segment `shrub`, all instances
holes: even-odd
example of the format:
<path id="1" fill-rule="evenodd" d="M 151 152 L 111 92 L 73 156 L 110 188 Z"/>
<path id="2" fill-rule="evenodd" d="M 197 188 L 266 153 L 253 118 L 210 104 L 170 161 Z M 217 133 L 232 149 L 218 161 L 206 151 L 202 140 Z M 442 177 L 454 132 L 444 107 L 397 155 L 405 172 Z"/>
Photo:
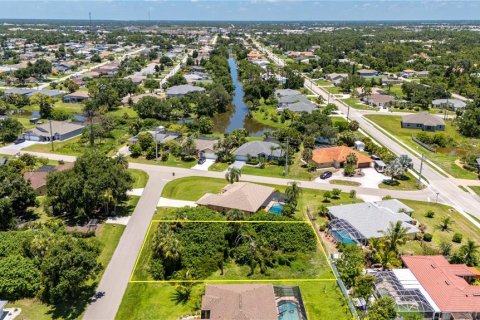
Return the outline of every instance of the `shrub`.
<path id="1" fill-rule="evenodd" d="M 428 233 L 425 233 L 423 236 L 423 240 L 427 242 L 431 242 L 432 238 L 433 238 L 432 234 Z"/>
<path id="2" fill-rule="evenodd" d="M 331 193 L 333 198 L 335 199 L 339 199 L 340 198 L 341 190 L 342 189 L 337 188 L 333 188 L 335 189 L 332 189 Z"/>
<path id="3" fill-rule="evenodd" d="M 435 212 L 431 210 L 428 210 L 425 215 L 427 218 L 434 218 L 435 214 Z"/>
<path id="4" fill-rule="evenodd" d="M 319 231 L 321 231 L 321 232 L 325 231 L 326 227 L 326 224 L 325 223 L 321 223 L 323 224 L 319 225 Z"/>
<path id="5" fill-rule="evenodd" d="M 463 238 L 463 235 L 459 233 L 455 233 L 452 238 L 452 241 L 456 243 L 461 243 Z"/>
<path id="6" fill-rule="evenodd" d="M 352 190 L 349 192 L 349 196 L 351 199 L 355 199 L 356 197 L 356 190 Z"/>
<path id="7" fill-rule="evenodd" d="M 134 144 L 130 146 L 129 149 L 131 153 L 132 154 L 130 154 L 132 158 L 136 158 L 140 156 L 142 154 L 142 150 L 139 144 Z"/>

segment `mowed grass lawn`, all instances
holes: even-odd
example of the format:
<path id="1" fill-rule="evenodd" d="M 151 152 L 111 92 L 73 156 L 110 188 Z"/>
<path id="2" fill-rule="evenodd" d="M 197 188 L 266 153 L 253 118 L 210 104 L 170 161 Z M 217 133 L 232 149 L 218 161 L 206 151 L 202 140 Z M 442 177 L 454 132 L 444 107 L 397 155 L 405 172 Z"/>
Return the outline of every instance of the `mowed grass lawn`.
<path id="1" fill-rule="evenodd" d="M 351 107 L 355 109 L 366 110 L 376 110 L 376 108 L 371 107 L 362 103 L 361 103 L 360 99 L 353 97 L 345 99 L 342 99 L 342 101 Z"/>
<path id="2" fill-rule="evenodd" d="M 392 185 L 389 177 L 385 177 L 385 181 L 379 184 L 379 188 L 384 189 L 399 190 L 403 190 L 407 191 L 412 190 L 418 190 L 418 188 L 417 179 L 409 172 L 408 172 L 402 177 L 396 178 L 393 183 Z"/>
<path id="3" fill-rule="evenodd" d="M 147 173 L 145 171 L 137 169 L 128 169 L 128 171 L 132 176 L 134 179 L 133 187 L 131 188 L 144 188 L 146 184 L 148 181 L 149 177 Z"/>
<path id="4" fill-rule="evenodd" d="M 145 157 L 134 158 L 130 157 L 127 158 L 129 162 L 144 163 L 144 164 L 159 165 L 172 167 L 185 168 L 191 168 L 197 163 L 196 160 L 186 161 L 180 160 L 182 159 L 177 158 L 171 154 L 169 154 L 169 158 L 165 161 L 157 160 L 159 161 L 145 159 Z"/>
<path id="5" fill-rule="evenodd" d="M 201 299 L 205 289 L 205 284 L 194 284 L 191 297 L 185 304 L 176 304 L 173 299 L 175 292 L 175 284 L 147 283 L 129 283 L 118 312 L 116 316 L 116 320 L 131 320 L 135 319 L 150 320 L 175 320 L 182 316 L 189 315 L 199 314 Z M 286 281 L 271 283 L 274 285 L 299 286 L 307 314 L 308 319 L 336 319 L 340 320 L 352 318 L 344 298 L 337 286 L 335 281 L 295 282 L 290 282 Z"/>
<path id="6" fill-rule="evenodd" d="M 422 131 L 419 130 L 401 128 L 401 116 L 379 115 L 366 115 L 366 117 L 371 120 L 382 128 L 396 137 L 416 151 L 425 154 L 427 158 L 431 160 L 444 170 L 455 178 L 472 179 L 477 179 L 477 175 L 473 172 L 467 171 L 455 164 L 455 160 L 459 158 L 459 156 L 440 153 L 435 153 L 431 152 L 414 142 L 411 137 Z M 461 136 L 451 122 L 446 122 L 446 130 L 442 132 L 447 136 L 453 138 L 458 145 L 463 144 L 475 145 L 480 143 L 480 139 L 471 139 Z"/>
<path id="7" fill-rule="evenodd" d="M 403 200 L 401 201 L 413 209 L 414 209 L 413 217 L 421 223 L 427 226 L 425 232 L 429 233 L 433 235 L 432 242 L 426 243 L 438 249 L 439 244 L 443 241 L 453 244 L 452 252 L 455 252 L 461 244 L 454 243 L 452 240 L 453 235 L 458 232 L 463 235 L 462 243 L 465 243 L 469 239 L 474 240 L 476 243 L 480 243 L 480 230 L 476 227 L 462 215 L 454 209 L 446 205 L 408 200 Z M 421 241 L 410 241 L 404 246 L 402 248 L 403 253 L 410 254 L 422 254 Z M 443 219 L 450 216 L 454 222 L 451 226 L 451 231 L 443 231 L 438 227 Z M 433 218 L 428 218 L 424 215 L 431 209 L 435 214 Z"/>

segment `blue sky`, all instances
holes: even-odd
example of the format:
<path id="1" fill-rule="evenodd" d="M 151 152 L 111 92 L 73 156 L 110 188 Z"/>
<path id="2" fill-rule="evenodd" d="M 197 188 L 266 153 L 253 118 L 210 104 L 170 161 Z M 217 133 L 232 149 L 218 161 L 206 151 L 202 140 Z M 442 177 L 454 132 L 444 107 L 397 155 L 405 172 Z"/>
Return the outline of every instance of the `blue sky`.
<path id="1" fill-rule="evenodd" d="M 152 20 L 256 20 L 260 21 L 285 20 L 312 20 L 316 21 L 351 20 L 475 20 L 480 18 L 480 0 L 333 0 L 224 0 L 220 1 L 194 0 L 102 0 L 93 1 L 72 0 L 0 0 L 0 18 L 35 19 L 88 19 L 88 12 L 92 11 L 92 19 L 133 20 L 148 20 L 148 11 Z"/>

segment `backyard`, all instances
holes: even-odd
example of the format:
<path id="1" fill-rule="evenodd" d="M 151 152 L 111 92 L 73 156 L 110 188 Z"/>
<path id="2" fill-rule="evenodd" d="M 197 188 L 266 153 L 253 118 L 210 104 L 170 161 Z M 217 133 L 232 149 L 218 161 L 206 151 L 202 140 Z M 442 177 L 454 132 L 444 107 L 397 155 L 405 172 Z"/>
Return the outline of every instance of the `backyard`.
<path id="1" fill-rule="evenodd" d="M 172 283 L 129 283 L 116 317 L 117 320 L 137 319 L 150 320 L 162 319 L 163 320 L 174 320 L 184 315 L 192 315 L 199 312 L 201 299 L 205 289 L 205 283 L 194 284 L 190 299 L 185 303 L 176 303 L 174 298 L 178 284 Z M 344 298 L 337 286 L 336 281 L 327 281 L 295 282 L 284 281 L 271 283 L 274 285 L 288 285 L 299 286 L 302 296 L 307 315 L 309 319 L 351 319 L 351 315 L 347 306 Z"/>
<path id="2" fill-rule="evenodd" d="M 383 129 L 396 137 L 417 152 L 425 154 L 426 158 L 432 161 L 444 170 L 449 174 L 456 178 L 471 179 L 477 179 L 477 175 L 476 173 L 465 170 L 455 163 L 465 151 L 454 148 L 444 148 L 443 153 L 439 152 L 434 153 L 420 146 L 411 139 L 412 136 L 423 131 L 401 128 L 401 116 L 381 115 L 366 115 L 366 117 L 375 123 Z M 446 130 L 442 132 L 447 136 L 453 138 L 455 142 L 458 146 L 466 145 L 478 145 L 480 141 L 477 139 L 472 139 L 466 138 L 460 135 L 452 123 L 447 121 L 446 124 Z"/>

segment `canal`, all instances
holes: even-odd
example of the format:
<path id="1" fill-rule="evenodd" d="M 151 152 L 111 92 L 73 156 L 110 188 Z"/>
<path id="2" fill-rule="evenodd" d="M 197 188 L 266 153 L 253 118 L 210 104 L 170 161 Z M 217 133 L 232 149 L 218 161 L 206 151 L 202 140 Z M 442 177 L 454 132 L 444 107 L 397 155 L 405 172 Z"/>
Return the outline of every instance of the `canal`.
<path id="1" fill-rule="evenodd" d="M 232 101 L 233 103 L 233 108 L 224 113 L 216 115 L 214 121 L 214 131 L 228 133 L 230 133 L 234 130 L 240 128 L 244 128 L 253 136 L 260 136 L 267 131 L 271 131 L 271 127 L 257 122 L 254 120 L 248 117 L 248 108 L 244 101 L 244 94 L 243 86 L 238 77 L 238 69 L 237 64 L 234 58 L 230 57 L 228 60 L 231 78 L 235 88 Z"/>

